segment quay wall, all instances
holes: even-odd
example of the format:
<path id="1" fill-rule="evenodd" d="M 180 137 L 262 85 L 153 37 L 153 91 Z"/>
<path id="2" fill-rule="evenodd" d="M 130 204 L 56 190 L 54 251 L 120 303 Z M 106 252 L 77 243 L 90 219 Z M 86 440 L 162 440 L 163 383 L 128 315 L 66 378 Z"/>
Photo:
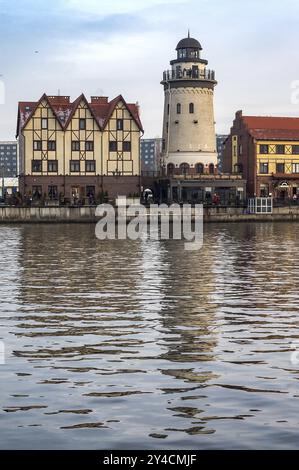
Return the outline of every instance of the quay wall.
<path id="1" fill-rule="evenodd" d="M 100 219 L 95 216 L 95 207 L 82 206 L 84 207 L 0 207 L 0 223 L 4 224 L 11 223 L 93 223 Z M 299 221 L 299 206 L 286 206 L 284 207 L 277 207 L 273 209 L 273 214 L 250 214 L 246 213 L 246 209 L 238 207 L 204 207 L 204 222 L 236 222 L 259 221 Z"/>

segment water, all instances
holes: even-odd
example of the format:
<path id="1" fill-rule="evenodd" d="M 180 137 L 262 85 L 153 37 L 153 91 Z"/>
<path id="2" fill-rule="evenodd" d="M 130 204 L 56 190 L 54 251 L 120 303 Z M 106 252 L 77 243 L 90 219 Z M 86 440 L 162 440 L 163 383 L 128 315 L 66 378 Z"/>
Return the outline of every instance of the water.
<path id="1" fill-rule="evenodd" d="M 299 366 L 290 361 L 295 342 L 299 340 L 299 272 L 298 223 L 268 224 L 219 224 L 205 226 L 204 247 L 200 252 L 185 251 L 182 241 L 99 241 L 94 237 L 94 225 L 44 225 L 0 226 L 0 339 L 6 343 L 6 365 L 0 365 L 1 394 L 0 399 L 0 447 L 8 449 L 160 449 L 298 448 L 299 436 Z"/>

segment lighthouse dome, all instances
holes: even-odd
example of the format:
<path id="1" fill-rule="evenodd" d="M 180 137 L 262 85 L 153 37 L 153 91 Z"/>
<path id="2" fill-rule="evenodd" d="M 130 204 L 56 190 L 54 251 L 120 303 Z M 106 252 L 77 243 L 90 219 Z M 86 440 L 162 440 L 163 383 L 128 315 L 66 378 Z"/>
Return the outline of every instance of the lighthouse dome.
<path id="1" fill-rule="evenodd" d="M 202 50 L 201 43 L 200 45 L 199 41 L 194 38 L 188 37 L 179 41 L 178 46 L 177 44 L 176 50 L 183 49 L 197 49 Z"/>

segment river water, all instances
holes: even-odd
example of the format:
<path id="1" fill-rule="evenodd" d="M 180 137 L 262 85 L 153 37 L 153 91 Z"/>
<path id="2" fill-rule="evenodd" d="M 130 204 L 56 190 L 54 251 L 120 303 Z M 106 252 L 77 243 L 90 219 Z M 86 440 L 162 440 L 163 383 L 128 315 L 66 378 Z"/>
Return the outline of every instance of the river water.
<path id="1" fill-rule="evenodd" d="M 29 225 L 0 227 L 0 339 L 5 347 L 5 364 L 0 365 L 0 448 L 5 449 L 272 449 L 299 448 L 299 352 L 299 278 L 298 223 L 243 224 L 211 224 L 205 226 L 204 245 L 200 251 L 185 251 L 183 241 L 100 241 L 95 238 L 93 225 Z"/>

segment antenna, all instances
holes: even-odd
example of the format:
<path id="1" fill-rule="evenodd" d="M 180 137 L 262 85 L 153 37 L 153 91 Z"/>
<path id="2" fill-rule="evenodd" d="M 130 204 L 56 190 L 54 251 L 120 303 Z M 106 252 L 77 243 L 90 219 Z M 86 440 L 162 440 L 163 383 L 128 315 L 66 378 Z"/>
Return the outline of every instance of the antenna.
<path id="1" fill-rule="evenodd" d="M 190 29 L 188 29 L 188 38 L 190 38 Z"/>

